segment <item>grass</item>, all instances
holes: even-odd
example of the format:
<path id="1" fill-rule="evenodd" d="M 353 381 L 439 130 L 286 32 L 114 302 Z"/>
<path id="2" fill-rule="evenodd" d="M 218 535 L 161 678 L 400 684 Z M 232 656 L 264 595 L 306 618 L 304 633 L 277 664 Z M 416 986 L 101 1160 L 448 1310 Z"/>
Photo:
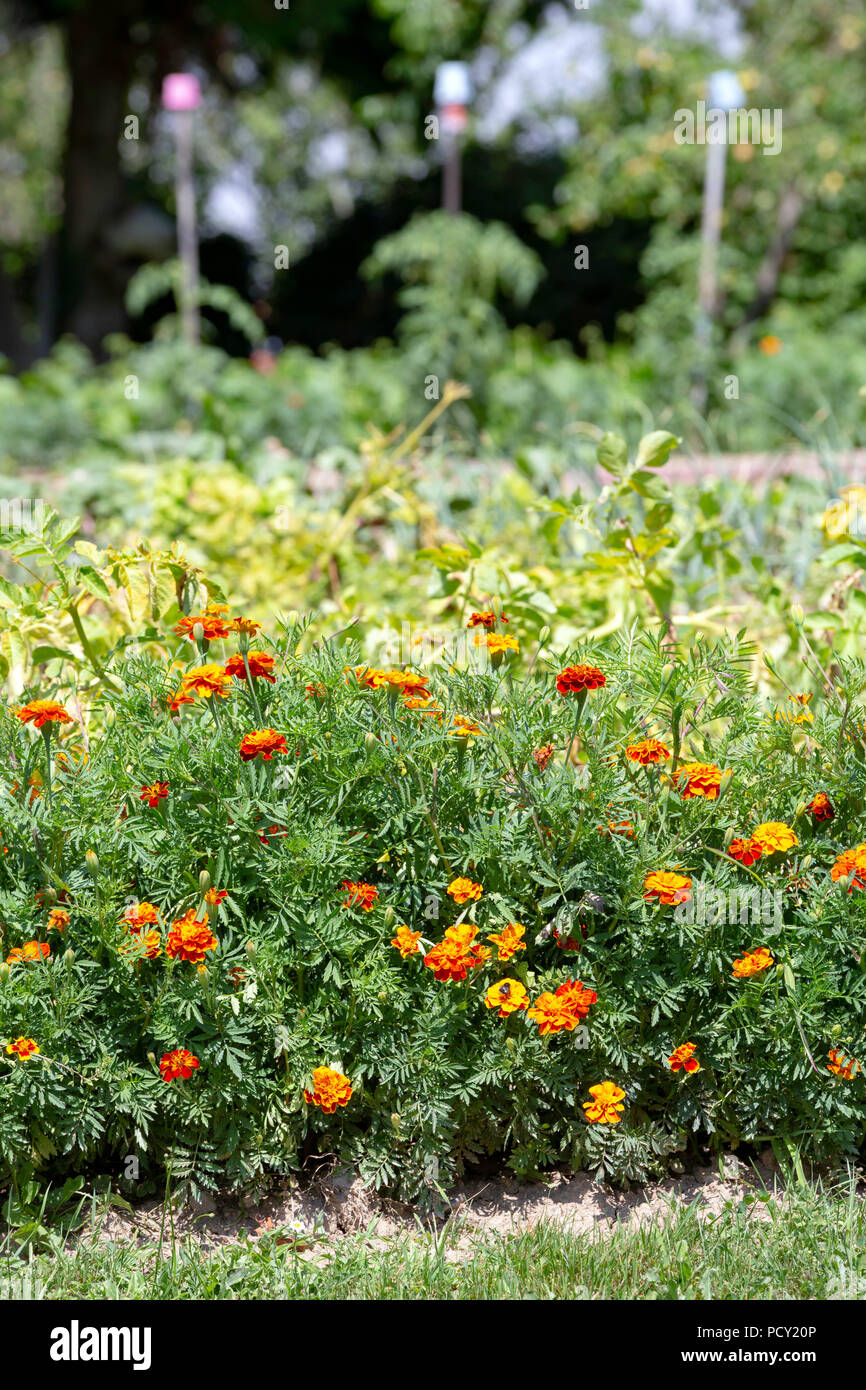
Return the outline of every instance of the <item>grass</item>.
<path id="1" fill-rule="evenodd" d="M 8 1239 L 0 1255 L 1 1299 L 334 1300 L 715 1299 L 856 1299 L 866 1297 L 866 1206 L 852 1174 L 844 1184 L 793 1187 L 781 1201 L 766 1192 L 730 1202 L 716 1217 L 693 1208 L 679 1209 L 653 1227 L 620 1227 L 587 1235 L 571 1234 L 551 1223 L 508 1235 L 481 1234 L 455 1222 L 438 1235 L 407 1235 L 376 1249 L 365 1234 L 313 1244 L 316 1259 L 306 1258 L 291 1244 L 279 1244 L 273 1234 L 239 1241 L 206 1254 L 192 1238 L 174 1242 L 169 1257 L 157 1258 L 157 1245 L 104 1244 L 87 1234 L 76 1245 L 28 1255 L 15 1252 Z"/>

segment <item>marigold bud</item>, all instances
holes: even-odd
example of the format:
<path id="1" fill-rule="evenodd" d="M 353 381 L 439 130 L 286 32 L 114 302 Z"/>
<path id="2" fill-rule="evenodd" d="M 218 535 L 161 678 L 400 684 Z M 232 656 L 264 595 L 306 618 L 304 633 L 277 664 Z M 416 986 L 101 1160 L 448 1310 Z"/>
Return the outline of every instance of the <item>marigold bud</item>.
<path id="1" fill-rule="evenodd" d="M 209 872 L 206 870 L 202 870 L 199 875 L 199 886 L 200 890 L 203 894 L 206 893 L 211 886 L 211 878 Z"/>
<path id="2" fill-rule="evenodd" d="M 378 992 L 378 1001 L 382 1003 L 386 1002 L 388 998 L 388 992 L 385 988 Z"/>
<path id="3" fill-rule="evenodd" d="M 74 962 L 76 958 L 76 954 L 73 948 L 68 948 L 64 954 L 63 959 L 67 966 L 71 966 Z"/>
<path id="4" fill-rule="evenodd" d="M 796 807 L 794 820 L 798 819 L 802 816 L 806 809 L 807 803 L 804 801 L 800 801 Z"/>
<path id="5" fill-rule="evenodd" d="M 800 867 L 802 871 L 807 870 L 811 865 L 813 858 L 812 854 L 808 854 L 800 861 Z"/>
<path id="6" fill-rule="evenodd" d="M 391 1115 L 391 1121 L 392 1125 L 395 1130 L 399 1130 L 401 1122 L 401 1115 L 394 1111 Z"/>
<path id="7" fill-rule="evenodd" d="M 147 1059 L 151 1065 L 155 1065 L 156 1061 L 155 1055 L 153 1051 L 149 1051 L 147 1054 Z"/>
<path id="8" fill-rule="evenodd" d="M 89 849 L 85 855 L 86 866 L 92 877 L 96 877 L 99 870 L 99 861 L 95 852 Z"/>
<path id="9" fill-rule="evenodd" d="M 725 834 L 724 841 L 724 847 L 726 852 L 735 838 L 737 838 L 737 832 L 735 828 L 729 827 Z"/>
<path id="10" fill-rule="evenodd" d="M 196 643 L 201 648 L 205 637 L 203 625 L 198 622 L 193 627 L 193 636 Z"/>
<path id="11" fill-rule="evenodd" d="M 548 625 L 544 625 L 540 631 L 538 641 L 540 646 L 544 646 L 550 638 L 551 630 Z"/>
<path id="12" fill-rule="evenodd" d="M 662 670 L 660 684 L 660 691 L 664 690 L 670 682 L 676 669 L 676 662 L 667 662 Z"/>
<path id="13" fill-rule="evenodd" d="M 797 604 L 792 607 L 791 614 L 795 626 L 800 627 L 803 625 L 804 619 L 804 611 L 801 605 Z"/>
<path id="14" fill-rule="evenodd" d="M 368 731 L 364 740 L 368 752 L 372 752 L 377 747 L 378 741 L 377 736 L 372 731 Z"/>
<path id="15" fill-rule="evenodd" d="M 385 909 L 384 918 L 384 924 L 386 928 L 391 928 L 396 920 L 396 915 L 393 907 L 389 906 Z"/>
<path id="16" fill-rule="evenodd" d="M 251 960 L 256 958 L 257 951 L 256 944 L 252 941 L 248 941 L 245 947 L 246 953 Z"/>
<path id="17" fill-rule="evenodd" d="M 8 982 L 11 973 L 9 965 L 4 962 L 0 964 L 0 984 L 4 985 Z"/>
<path id="18" fill-rule="evenodd" d="M 720 780 L 718 793 L 719 799 L 724 795 L 730 786 L 734 776 L 733 769 L 726 769 L 723 773 Z"/>

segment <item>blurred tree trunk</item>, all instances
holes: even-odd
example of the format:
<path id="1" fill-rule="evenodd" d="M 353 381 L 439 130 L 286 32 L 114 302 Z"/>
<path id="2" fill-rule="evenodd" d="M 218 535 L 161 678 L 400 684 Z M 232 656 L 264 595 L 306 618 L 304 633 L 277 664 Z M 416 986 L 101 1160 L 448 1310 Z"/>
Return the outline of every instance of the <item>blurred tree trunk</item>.
<path id="1" fill-rule="evenodd" d="M 119 159 L 118 143 L 122 135 L 134 58 L 128 23 L 115 7 L 91 5 L 71 12 L 65 26 L 66 53 L 71 87 L 71 99 L 63 164 L 64 221 L 60 239 L 60 285 L 57 331 L 73 333 L 92 349 L 97 351 L 105 335 L 124 327 L 122 272 L 103 235 L 121 211 L 124 201 L 124 182 Z"/>

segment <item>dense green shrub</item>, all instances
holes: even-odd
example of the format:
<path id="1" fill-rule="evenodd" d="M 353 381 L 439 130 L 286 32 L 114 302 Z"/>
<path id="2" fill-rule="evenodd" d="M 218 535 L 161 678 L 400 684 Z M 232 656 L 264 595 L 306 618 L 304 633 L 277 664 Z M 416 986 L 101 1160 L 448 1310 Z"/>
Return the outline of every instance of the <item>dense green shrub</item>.
<path id="1" fill-rule="evenodd" d="M 36 1167 L 66 1174 L 96 1161 L 122 1174 L 128 1154 L 153 1178 L 163 1167 L 198 1186 L 246 1183 L 268 1170 L 286 1171 L 315 1148 L 356 1162 L 368 1180 L 411 1198 L 433 1193 L 479 1155 L 502 1152 L 519 1175 L 558 1161 L 587 1165 L 615 1178 L 641 1176 L 686 1144 L 776 1140 L 816 1158 L 855 1153 L 863 1139 L 862 1078 L 828 1071 L 829 1048 L 853 1058 L 862 1053 L 866 895 L 829 876 L 838 855 L 863 839 L 864 743 L 857 698 L 866 681 L 859 666 L 808 706 L 782 697 L 775 713 L 750 692 L 746 672 L 755 654 L 745 641 L 695 645 L 675 661 L 657 637 L 628 633 L 584 651 L 457 657 L 426 672 L 432 705 L 394 676 L 377 686 L 338 637 L 306 651 L 302 627 L 283 625 L 279 638 L 253 637 L 253 649 L 273 656 L 275 681 L 231 679 L 229 694 L 169 709 L 185 667 L 204 662 L 216 682 L 236 643 L 177 641 L 174 670 L 135 656 L 113 667 L 119 693 L 106 693 L 84 729 L 70 700 L 71 723 L 45 725 L 41 737 L 9 707 L 2 718 L 0 909 L 3 966 L 0 970 L 0 1180 Z M 484 999 L 503 976 L 525 987 L 530 1002 L 576 978 L 598 995 L 581 1026 L 544 1035 L 524 1008 L 503 1019 Z M 438 980 L 423 958 L 457 921 L 471 923 L 492 954 L 459 982 Z M 217 945 L 204 953 L 205 968 L 166 955 L 172 921 L 206 910 Z M 732 834 L 748 838 L 759 822 L 787 822 L 797 843 L 747 866 L 725 852 Z M 349 1103 L 328 1117 L 303 1097 L 318 1066 L 336 1067 L 353 1087 Z M 159 955 L 143 959 L 123 914 L 138 901 L 156 905 Z M 691 878 L 691 900 L 667 907 L 645 899 L 645 878 L 657 870 Z M 609 1080 L 625 1091 L 620 1124 L 588 1123 L 589 1088 Z M 555 675 L 568 663 L 590 661 L 607 681 L 587 694 L 559 694 Z M 245 762 L 238 753 L 244 735 L 265 727 L 284 735 L 287 752 Z M 188 1079 L 161 1080 L 159 1058 L 186 1047 L 201 1064 Z M 501 963 L 489 940 L 511 922 L 525 926 L 525 948 Z M 639 766 L 624 749 L 654 735 L 671 755 L 656 766 Z M 715 764 L 706 795 L 685 795 L 684 762 Z M 762 946 L 773 963 L 746 979 L 732 975 L 733 960 Z M 668 1059 L 684 1043 L 695 1043 L 699 1072 L 672 1071 Z M 421 952 L 403 957 L 391 943 L 402 924 L 421 934 Z M 460 905 L 447 889 L 460 876 L 482 886 L 481 896 Z M 836 818 L 820 821 L 805 807 L 817 792 L 828 792 Z M 41 1051 L 25 1062 L 6 1048 L 17 1038 L 33 1038 Z M 376 888 L 369 911 L 350 898 L 345 882 Z M 760 890 L 742 921 L 743 888 Z M 227 895 L 217 904 L 202 901 L 208 887 Z"/>

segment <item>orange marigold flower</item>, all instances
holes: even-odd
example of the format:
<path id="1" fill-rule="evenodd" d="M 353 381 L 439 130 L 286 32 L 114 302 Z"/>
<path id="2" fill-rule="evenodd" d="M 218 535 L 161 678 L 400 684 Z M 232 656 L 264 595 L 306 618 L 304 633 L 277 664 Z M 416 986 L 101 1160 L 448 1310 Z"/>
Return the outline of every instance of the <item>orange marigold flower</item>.
<path id="1" fill-rule="evenodd" d="M 433 971 L 435 979 L 442 982 L 454 981 L 460 982 L 466 979 L 469 970 L 477 968 L 484 964 L 491 954 L 488 948 L 475 943 L 477 928 L 468 922 L 447 928 L 442 942 L 434 946 L 424 959 L 425 966 Z"/>
<path id="2" fill-rule="evenodd" d="M 193 703 L 193 696 L 204 698 L 227 698 L 231 687 L 231 679 L 218 663 L 208 663 L 191 669 L 181 679 L 181 685 L 170 703 L 172 709 L 177 709 L 181 704 Z"/>
<path id="3" fill-rule="evenodd" d="M 760 352 L 765 355 L 772 356 L 777 355 L 782 349 L 783 344 L 781 339 L 775 335 L 766 335 L 759 340 L 758 345 Z"/>
<path id="4" fill-rule="evenodd" d="M 434 697 L 427 695 L 402 695 L 404 706 L 408 709 L 420 711 L 422 714 L 432 716 L 441 721 L 442 709 Z"/>
<path id="5" fill-rule="evenodd" d="M 607 827 L 599 827 L 599 833 L 606 834 L 619 834 L 634 838 L 636 832 L 632 823 L 628 820 L 623 820 L 618 822 L 608 821 Z"/>
<path id="6" fill-rule="evenodd" d="M 200 1068 L 200 1062 L 191 1052 L 184 1048 L 179 1048 L 163 1055 L 159 1063 L 159 1069 L 163 1082 L 170 1083 L 177 1079 L 188 1079 L 194 1071 Z"/>
<path id="7" fill-rule="evenodd" d="M 327 697 L 327 688 L 321 683 L 309 683 L 304 686 L 305 692 L 305 699 L 312 699 L 325 700 Z"/>
<path id="8" fill-rule="evenodd" d="M 6 963 L 11 966 L 20 963 L 37 961 L 41 959 L 47 960 L 52 955 L 48 943 L 41 943 L 35 940 L 30 940 L 18 948 L 14 948 L 6 958 Z"/>
<path id="9" fill-rule="evenodd" d="M 533 751 L 532 755 L 536 762 L 539 770 L 543 772 L 554 754 L 554 749 L 552 744 L 548 743 Z"/>
<path id="10" fill-rule="evenodd" d="M 589 1088 L 589 1094 L 593 1097 L 593 1101 L 583 1103 L 587 1120 L 593 1123 L 615 1124 L 621 1121 L 621 1112 L 624 1108 L 625 1091 L 609 1080 Z"/>
<path id="11" fill-rule="evenodd" d="M 751 838 L 764 855 L 779 851 L 783 851 L 798 845 L 797 835 L 784 823 L 769 822 L 759 825 L 753 832 Z"/>
<path id="12" fill-rule="evenodd" d="M 62 934 L 69 925 L 71 920 L 69 911 L 62 908 L 55 908 L 50 911 L 47 926 L 47 930 L 56 930 Z"/>
<path id="13" fill-rule="evenodd" d="M 583 664 L 565 667 L 556 677 L 556 687 L 559 693 L 564 697 L 586 691 L 590 691 L 602 688 L 606 685 L 606 677 L 596 666 Z"/>
<path id="14" fill-rule="evenodd" d="M 161 954 L 161 939 L 159 931 L 155 929 L 146 932 L 130 927 L 129 938 L 118 947 L 123 955 L 133 955 L 138 958 L 155 959 Z"/>
<path id="15" fill-rule="evenodd" d="M 212 603 L 207 604 L 205 611 L 200 614 L 191 614 L 182 618 L 174 628 L 174 632 L 178 635 L 194 639 L 194 629 L 196 625 L 200 624 L 203 630 L 204 639 L 209 640 L 222 639 L 228 637 L 230 629 L 222 615 L 229 611 L 228 605 Z"/>
<path id="16" fill-rule="evenodd" d="M 375 886 L 362 882 L 347 881 L 342 882 L 342 887 L 347 891 L 347 896 L 343 906 L 346 908 L 357 907 L 364 911 L 372 910 L 379 895 L 378 890 Z"/>
<path id="17" fill-rule="evenodd" d="M 528 1012 L 528 1016 L 538 1023 L 540 1035 L 562 1031 L 573 1031 L 588 1013 L 590 1007 L 597 999 L 596 992 L 584 986 L 579 980 L 566 982 L 558 987 L 555 993 L 548 992 L 542 993 Z"/>
<path id="18" fill-rule="evenodd" d="M 496 619 L 496 615 L 493 610 L 485 610 L 472 613 L 467 624 L 467 628 L 472 628 L 481 626 L 490 629 L 495 625 Z M 501 621 L 506 623 L 509 621 L 504 612 L 499 615 Z"/>
<path id="19" fill-rule="evenodd" d="M 204 912 L 201 918 L 197 918 L 195 908 L 190 908 L 183 917 L 174 921 L 168 935 L 166 946 L 166 954 L 173 959 L 178 958 L 197 965 L 203 962 L 208 951 L 216 949 L 218 942 L 208 926 L 208 913 Z"/>
<path id="20" fill-rule="evenodd" d="M 458 904 L 463 904 L 471 900 L 479 900 L 483 892 L 482 884 L 476 883 L 466 877 L 457 877 L 448 885 L 447 892 Z"/>
<path id="21" fill-rule="evenodd" d="M 287 755 L 289 751 L 286 743 L 285 736 L 270 728 L 253 731 L 244 736 L 239 746 L 240 755 L 242 760 L 249 761 L 261 756 L 264 760 L 271 760 L 275 753 Z"/>
<path id="22" fill-rule="evenodd" d="M 398 926 L 395 938 L 391 940 L 391 945 L 398 949 L 403 959 L 419 953 L 421 949 L 418 943 L 422 935 L 420 931 L 412 931 L 406 924 Z"/>
<path id="23" fill-rule="evenodd" d="M 122 917 L 132 932 L 138 931 L 144 926 L 158 924 L 158 912 L 154 905 L 148 902 L 140 902 L 127 907 Z"/>
<path id="24" fill-rule="evenodd" d="M 854 876 L 847 892 L 852 892 L 854 887 L 862 889 L 866 888 L 866 842 L 852 849 L 844 851 L 836 860 L 831 870 L 831 880 L 836 881 L 850 875 Z"/>
<path id="25" fill-rule="evenodd" d="M 734 859 L 746 866 L 750 866 L 759 860 L 762 854 L 761 846 L 752 838 L 734 838 L 728 848 L 728 854 Z"/>
<path id="26" fill-rule="evenodd" d="M 504 1018 L 515 1012 L 526 1009 L 528 1005 L 528 995 L 522 983 L 515 979 L 505 978 L 489 986 L 485 996 L 485 1006 L 490 1009 L 497 1009 L 499 1018 Z"/>
<path id="27" fill-rule="evenodd" d="M 655 897 L 661 905 L 671 906 L 686 902 L 690 899 L 692 882 L 690 878 L 673 872 L 663 871 L 653 871 L 646 876 L 644 887 L 644 899 L 649 902 Z"/>
<path id="28" fill-rule="evenodd" d="M 677 770 L 673 778 L 677 784 L 683 778 L 685 783 L 682 791 L 684 798 L 701 797 L 713 799 L 718 798 L 720 783 L 723 773 L 717 765 L 694 762 L 681 765 Z"/>
<path id="29" fill-rule="evenodd" d="M 662 742 L 654 738 L 648 738 L 626 747 L 626 755 L 629 759 L 638 763 L 643 766 L 651 764 L 656 764 L 670 757 L 670 751 Z"/>
<path id="30" fill-rule="evenodd" d="M 313 1091 L 304 1090 L 304 1098 L 307 1104 L 315 1104 L 326 1114 L 333 1114 L 338 1106 L 346 1106 L 352 1094 L 352 1088 L 348 1078 L 338 1071 L 326 1066 L 315 1068 L 312 1075 Z"/>
<path id="31" fill-rule="evenodd" d="M 465 716 L 456 713 L 453 717 L 453 726 L 448 732 L 451 737 L 466 738 L 478 736 L 483 736 L 485 731 L 473 720 Z"/>
<path id="32" fill-rule="evenodd" d="M 846 1059 L 840 1051 L 834 1048 L 829 1051 L 829 1060 L 827 1068 L 832 1073 L 848 1080 L 852 1079 L 860 1070 L 859 1062 L 852 1059 Z"/>
<path id="33" fill-rule="evenodd" d="M 405 695 L 429 695 L 428 689 L 429 677 L 411 672 L 404 672 L 397 670 L 381 670 L 377 668 L 359 667 L 354 669 L 358 680 L 372 689 L 389 688 Z"/>
<path id="34" fill-rule="evenodd" d="M 519 643 L 513 636 L 494 633 L 487 633 L 485 639 L 486 649 L 491 656 L 496 656 L 510 651 L 519 652 Z"/>
<path id="35" fill-rule="evenodd" d="M 270 654 L 251 650 L 245 655 L 252 679 L 262 678 L 271 683 L 276 683 L 276 677 L 273 673 L 274 659 Z M 235 654 L 227 662 L 225 668 L 226 674 L 240 680 L 246 680 L 246 671 L 243 654 Z"/>
<path id="36" fill-rule="evenodd" d="M 228 896 L 228 891 L 211 887 L 205 892 L 204 897 L 205 902 L 212 906 L 217 906 L 223 902 Z"/>
<path id="37" fill-rule="evenodd" d="M 497 959 L 502 962 L 506 962 L 519 951 L 527 949 L 523 939 L 526 928 L 519 923 L 508 923 L 501 933 L 488 935 L 487 939 L 497 946 Z"/>
<path id="38" fill-rule="evenodd" d="M 151 808 L 157 808 L 160 800 L 167 798 L 169 791 L 169 784 L 166 782 L 155 782 L 155 783 L 142 787 L 140 794 L 140 800 L 147 801 Z"/>
<path id="39" fill-rule="evenodd" d="M 688 1073 L 693 1073 L 701 1069 L 700 1064 L 694 1056 L 696 1049 L 696 1043 L 685 1043 L 675 1049 L 668 1059 L 671 1071 L 675 1072 L 681 1069 Z"/>
<path id="40" fill-rule="evenodd" d="M 269 839 L 284 837 L 288 835 L 288 830 L 275 824 L 271 824 L 266 830 L 257 833 L 259 839 L 266 847 L 269 843 Z"/>
<path id="41" fill-rule="evenodd" d="M 41 729 L 45 723 L 58 723 L 63 724 L 72 722 L 72 718 L 60 703 L 49 700 L 35 700 L 26 704 L 14 712 L 16 716 L 23 724 L 32 723 L 36 729 Z"/>
<path id="42" fill-rule="evenodd" d="M 835 810 L 827 793 L 819 792 L 813 798 L 806 808 L 813 816 L 817 822 L 832 821 L 835 817 Z"/>
<path id="43" fill-rule="evenodd" d="M 248 636 L 252 636 L 261 629 L 261 624 L 255 621 L 240 616 L 233 619 L 228 625 L 230 631 Z"/>
<path id="44" fill-rule="evenodd" d="M 20 1061 L 24 1062 L 29 1061 L 31 1057 L 40 1053 L 40 1049 L 34 1039 L 30 1038 L 25 1038 L 23 1036 L 9 1042 L 6 1047 L 7 1054 L 16 1055 Z"/>
<path id="45" fill-rule="evenodd" d="M 747 978 L 763 971 L 773 965 L 774 959 L 767 948 L 761 947 L 748 952 L 744 951 L 742 957 L 733 962 L 733 975 L 737 978 Z"/>

